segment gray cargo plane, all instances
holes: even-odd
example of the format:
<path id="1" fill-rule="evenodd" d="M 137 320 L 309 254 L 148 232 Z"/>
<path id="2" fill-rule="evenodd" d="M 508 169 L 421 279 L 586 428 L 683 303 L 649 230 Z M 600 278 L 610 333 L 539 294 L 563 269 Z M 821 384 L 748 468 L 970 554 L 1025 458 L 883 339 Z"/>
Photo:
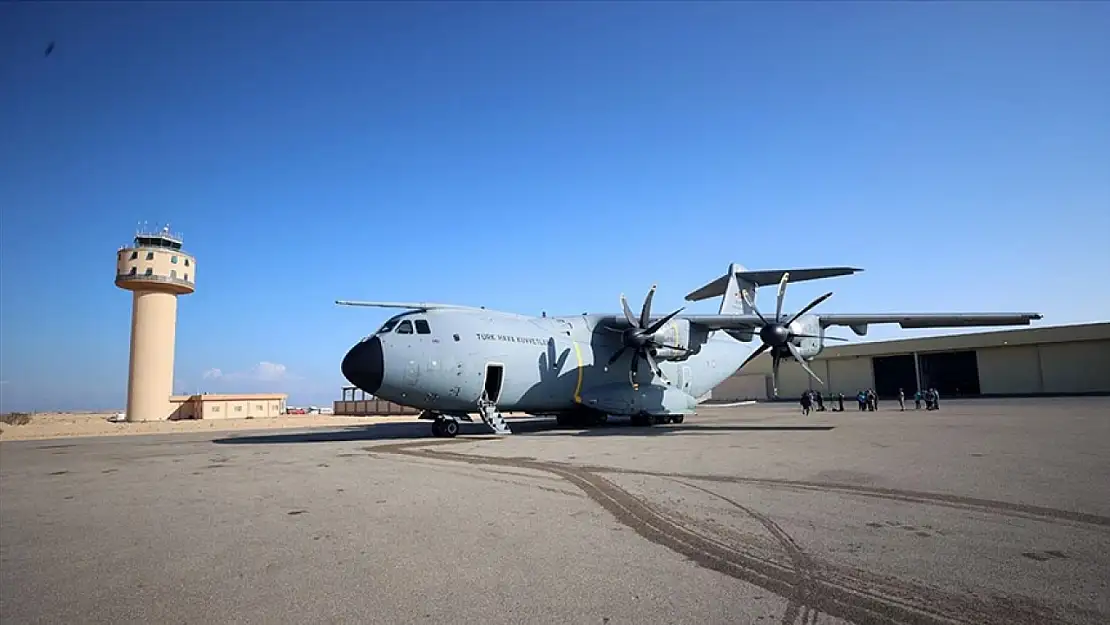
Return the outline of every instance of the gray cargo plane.
<path id="1" fill-rule="evenodd" d="M 795 359 L 818 383 L 824 384 L 807 365 L 830 340 L 847 340 L 824 336 L 828 326 L 846 326 L 862 337 L 870 324 L 897 323 L 904 328 L 1023 325 L 1043 317 L 1036 313 L 824 314 L 809 312 L 833 294 L 825 293 L 794 314 L 782 313 L 787 283 L 850 275 L 862 270 L 850 267 L 749 271 L 733 263 L 726 274 L 685 296 L 689 302 L 722 296 L 718 314 L 681 314 L 682 308 L 661 317 L 651 316 L 652 286 L 637 317 L 621 294 L 622 313 L 540 317 L 456 305 L 428 303 L 336 301 L 340 305 L 406 309 L 350 349 L 341 363 L 343 376 L 370 395 L 422 410 L 421 418 L 431 420 L 433 435 L 451 437 L 458 434 L 460 421 L 471 422 L 474 412 L 497 434 L 510 433 L 501 411 L 555 416 L 561 425 L 596 425 L 613 415 L 630 416 L 634 425 L 681 423 L 716 386 L 765 351 L 771 353 L 773 386 L 776 397 L 779 366 L 783 358 Z M 755 306 L 757 287 L 779 284 L 774 315 L 766 315 Z M 753 350 L 751 344 L 757 335 L 761 344 Z"/>

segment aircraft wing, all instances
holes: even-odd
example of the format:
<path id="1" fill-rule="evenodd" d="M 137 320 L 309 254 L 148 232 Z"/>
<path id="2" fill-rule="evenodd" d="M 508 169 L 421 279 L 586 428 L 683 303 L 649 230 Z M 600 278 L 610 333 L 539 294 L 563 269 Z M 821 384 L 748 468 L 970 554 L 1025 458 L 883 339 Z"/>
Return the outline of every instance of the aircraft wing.
<path id="1" fill-rule="evenodd" d="M 479 310 L 479 308 L 460 305 L 425 302 L 399 302 L 377 301 L 360 301 L 336 300 L 334 304 L 345 306 L 352 306 L 407 309 L 418 311 L 425 311 L 435 309 L 456 309 Z"/>
<path id="2" fill-rule="evenodd" d="M 1042 315 L 1038 313 L 880 313 L 876 314 L 816 314 L 822 327 L 835 326 L 849 326 L 859 335 L 865 334 L 867 326 L 874 324 L 885 324 L 896 323 L 906 329 L 931 328 L 991 326 L 1029 325 L 1031 321 L 1041 319 Z M 764 324 L 756 314 L 681 314 L 676 317 L 713 330 L 756 330 Z M 625 327 L 629 324 L 623 316 L 614 315 L 604 321 L 608 326 Z M 785 312 L 784 317 L 789 318 L 793 314 Z M 653 321 L 660 317 L 652 316 Z"/>
<path id="3" fill-rule="evenodd" d="M 1028 325 L 1031 321 L 1042 319 L 1043 315 L 1036 313 L 882 313 L 878 314 L 819 314 L 821 327 L 836 326 L 849 326 L 856 335 L 865 336 L 868 325 L 895 323 L 906 329 L 966 327 Z"/>

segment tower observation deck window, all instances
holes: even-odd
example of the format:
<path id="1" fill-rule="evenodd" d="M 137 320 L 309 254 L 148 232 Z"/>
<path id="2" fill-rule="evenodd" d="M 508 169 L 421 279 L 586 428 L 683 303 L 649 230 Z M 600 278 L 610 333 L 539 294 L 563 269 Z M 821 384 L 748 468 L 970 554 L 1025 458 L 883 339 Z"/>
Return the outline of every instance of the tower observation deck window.
<path id="1" fill-rule="evenodd" d="M 151 276 L 152 274 L 152 268 L 147 267 L 144 273 L 144 275 L 148 276 Z"/>

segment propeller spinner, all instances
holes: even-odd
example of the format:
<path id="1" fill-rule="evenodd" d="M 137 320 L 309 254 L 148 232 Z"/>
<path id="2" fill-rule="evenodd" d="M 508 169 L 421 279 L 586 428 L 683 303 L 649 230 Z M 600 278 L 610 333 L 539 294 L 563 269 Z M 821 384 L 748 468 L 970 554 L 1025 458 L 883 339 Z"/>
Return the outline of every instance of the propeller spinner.
<path id="1" fill-rule="evenodd" d="M 631 327 L 624 329 L 605 327 L 610 330 L 621 333 L 623 345 L 607 362 L 607 367 L 612 365 L 629 349 L 633 350 L 630 368 L 630 380 L 633 386 L 637 387 L 636 378 L 640 359 L 643 358 L 651 368 L 665 383 L 669 382 L 653 356 L 658 348 L 665 348 L 689 352 L 685 347 L 666 344 L 657 339 L 655 334 L 685 308 L 680 308 L 650 325 L 648 323 L 651 316 L 651 303 L 657 286 L 653 284 L 645 299 L 638 319 L 633 315 L 625 296 L 621 294 L 620 299 L 623 312 Z"/>
<path id="2" fill-rule="evenodd" d="M 772 381 L 774 397 L 778 397 L 778 387 L 777 383 L 779 367 L 783 357 L 792 356 L 812 378 L 823 385 L 823 381 L 811 370 L 794 343 L 794 339 L 805 338 L 846 341 L 847 339 L 795 333 L 791 326 L 795 321 L 831 296 L 832 292 L 821 295 L 787 320 L 783 321 L 782 310 L 789 273 L 784 273 L 779 284 L 774 321 L 768 321 L 759 310 L 749 296 L 746 290 L 741 293 L 745 302 L 761 320 L 763 324 L 758 333 L 763 344 L 756 350 L 740 365 L 739 370 L 766 351 L 770 350 L 772 357 Z"/>

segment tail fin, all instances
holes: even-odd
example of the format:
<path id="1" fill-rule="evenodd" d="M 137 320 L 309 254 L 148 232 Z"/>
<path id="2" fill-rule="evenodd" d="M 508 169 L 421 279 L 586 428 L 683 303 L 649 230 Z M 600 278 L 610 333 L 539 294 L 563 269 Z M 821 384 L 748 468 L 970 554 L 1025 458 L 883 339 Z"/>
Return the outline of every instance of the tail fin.
<path id="1" fill-rule="evenodd" d="M 719 314 L 749 314 L 753 312 L 750 306 L 743 299 L 742 292 L 746 291 L 752 302 L 756 301 L 757 287 L 778 284 L 784 274 L 789 273 L 788 282 L 798 282 L 853 274 L 863 270 L 849 267 L 749 271 L 739 264 L 731 263 L 726 274 L 688 294 L 685 299 L 689 301 L 698 301 L 722 295 Z"/>

